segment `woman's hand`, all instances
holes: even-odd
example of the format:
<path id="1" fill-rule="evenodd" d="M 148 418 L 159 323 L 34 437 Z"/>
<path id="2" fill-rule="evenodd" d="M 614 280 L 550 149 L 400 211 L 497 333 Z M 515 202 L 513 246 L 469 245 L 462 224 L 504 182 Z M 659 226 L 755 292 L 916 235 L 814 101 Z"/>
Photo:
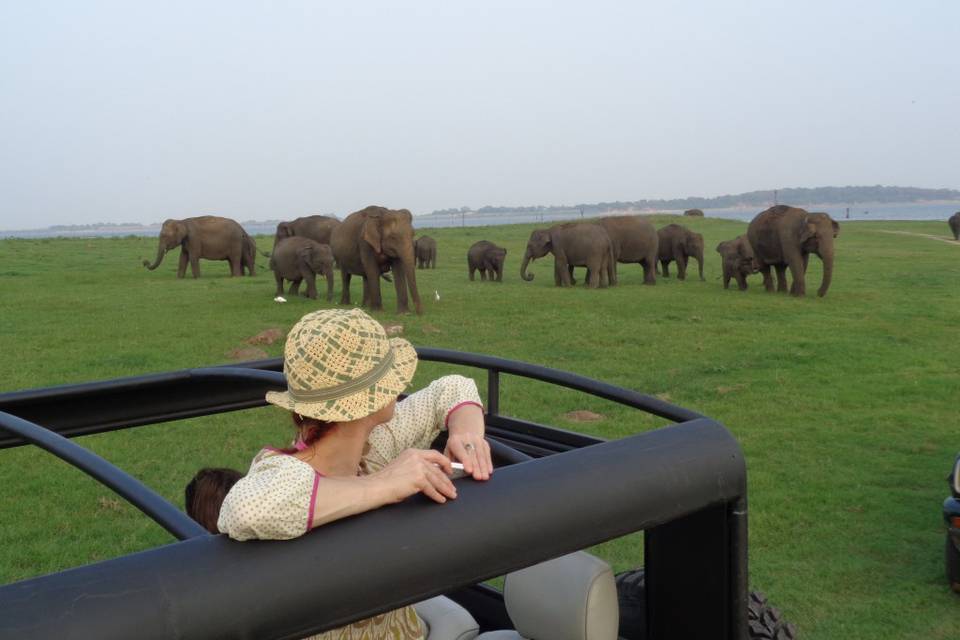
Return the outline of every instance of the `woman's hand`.
<path id="1" fill-rule="evenodd" d="M 450 499 L 456 499 L 457 492 L 449 476 L 452 472 L 450 460 L 441 453 L 431 450 L 407 449 L 380 471 L 367 477 L 376 483 L 383 496 L 383 504 L 399 502 L 412 495 L 421 492 L 436 502 L 443 503 Z"/>
<path id="2" fill-rule="evenodd" d="M 488 480 L 493 471 L 493 466 L 489 445 L 484 438 L 485 427 L 482 408 L 471 404 L 458 407 L 448 416 L 448 438 L 444 452 L 445 456 L 463 463 L 465 472 L 470 475 L 476 480 Z"/>

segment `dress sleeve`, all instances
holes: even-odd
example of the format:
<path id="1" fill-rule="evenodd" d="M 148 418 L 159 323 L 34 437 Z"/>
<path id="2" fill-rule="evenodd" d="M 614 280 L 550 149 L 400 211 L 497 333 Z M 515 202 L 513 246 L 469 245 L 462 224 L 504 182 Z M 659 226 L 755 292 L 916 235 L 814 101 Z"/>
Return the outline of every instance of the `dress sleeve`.
<path id="1" fill-rule="evenodd" d="M 410 395 L 398 404 L 393 419 L 373 429 L 369 439 L 370 447 L 363 460 L 368 472 L 377 471 L 394 459 L 404 450 L 410 448 L 427 448 L 445 426 L 448 416 L 454 410 L 465 404 L 482 405 L 476 384 L 472 379 L 458 375 L 449 375 L 437 379 L 425 388 Z"/>
<path id="2" fill-rule="evenodd" d="M 253 539 L 290 539 L 304 534 L 308 529 L 320 475 L 308 465 L 290 456 L 278 454 L 255 459 L 247 475 L 236 483 L 227 494 L 222 505 L 218 521 L 218 529 L 233 539 L 242 541 Z"/>

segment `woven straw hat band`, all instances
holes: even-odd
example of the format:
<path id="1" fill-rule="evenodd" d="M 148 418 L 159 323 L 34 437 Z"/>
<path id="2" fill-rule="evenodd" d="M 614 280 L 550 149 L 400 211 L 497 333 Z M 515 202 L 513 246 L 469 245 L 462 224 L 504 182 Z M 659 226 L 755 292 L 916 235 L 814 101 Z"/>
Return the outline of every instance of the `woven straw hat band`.
<path id="1" fill-rule="evenodd" d="M 350 381 L 322 389 L 312 390 L 298 390 L 289 385 L 288 391 L 291 398 L 298 402 L 319 402 L 337 399 L 352 395 L 371 386 L 381 379 L 390 371 L 395 359 L 395 352 L 391 347 L 381 361 L 366 373 Z"/>

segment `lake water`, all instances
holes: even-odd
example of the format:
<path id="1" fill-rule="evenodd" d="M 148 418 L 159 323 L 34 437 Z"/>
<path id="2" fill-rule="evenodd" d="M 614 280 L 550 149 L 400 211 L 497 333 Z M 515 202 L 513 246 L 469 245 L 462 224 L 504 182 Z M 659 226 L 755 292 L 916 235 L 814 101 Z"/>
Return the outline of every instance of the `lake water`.
<path id="1" fill-rule="evenodd" d="M 849 206 L 849 216 L 847 205 L 798 205 L 810 211 L 825 211 L 838 221 L 901 220 L 946 220 L 954 213 L 960 210 L 960 202 L 939 203 L 861 204 Z M 414 216 L 414 225 L 417 229 L 468 226 L 488 226 L 525 223 L 549 223 L 566 220 L 575 220 L 581 217 L 579 210 L 497 214 L 470 213 Z M 92 237 L 155 236 L 159 234 L 160 225 L 140 227 L 103 230 L 86 229 L 82 230 L 45 229 L 13 231 L 0 231 L 0 238 Z M 705 216 L 746 221 L 751 220 L 762 208 L 722 208 L 705 210 Z M 244 228 L 252 235 L 273 235 L 277 226 L 273 224 L 244 224 Z M 682 213 L 682 211 L 660 211 L 657 213 Z"/>

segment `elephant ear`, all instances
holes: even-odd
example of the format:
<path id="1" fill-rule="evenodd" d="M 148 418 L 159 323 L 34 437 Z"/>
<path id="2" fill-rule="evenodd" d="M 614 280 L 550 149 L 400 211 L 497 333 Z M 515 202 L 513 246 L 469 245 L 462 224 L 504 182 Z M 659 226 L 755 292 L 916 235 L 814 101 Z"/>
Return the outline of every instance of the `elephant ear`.
<path id="1" fill-rule="evenodd" d="M 363 225 L 361 233 L 361 238 L 373 248 L 374 253 L 378 254 L 382 254 L 381 233 L 380 226 L 381 216 L 377 214 L 370 214 L 367 218 Z"/>
<path id="2" fill-rule="evenodd" d="M 800 230 L 799 241 L 801 245 L 811 239 L 816 237 L 817 231 L 815 222 L 808 217 L 805 217 Z"/>
<path id="3" fill-rule="evenodd" d="M 276 234 L 279 239 L 281 239 L 294 236 L 288 223 L 284 222 L 279 224 L 278 225 Z"/>
<path id="4" fill-rule="evenodd" d="M 833 237 L 836 238 L 839 234 L 839 225 L 836 221 L 832 220 L 831 221 L 831 222 L 833 230 Z"/>
<path id="5" fill-rule="evenodd" d="M 307 267 L 312 267 L 313 261 L 313 251 L 312 247 L 308 246 L 301 249 L 297 252 L 299 259 L 306 263 Z"/>
<path id="6" fill-rule="evenodd" d="M 722 254 L 724 249 L 727 244 L 727 241 L 723 241 L 718 244 L 715 251 Z"/>

